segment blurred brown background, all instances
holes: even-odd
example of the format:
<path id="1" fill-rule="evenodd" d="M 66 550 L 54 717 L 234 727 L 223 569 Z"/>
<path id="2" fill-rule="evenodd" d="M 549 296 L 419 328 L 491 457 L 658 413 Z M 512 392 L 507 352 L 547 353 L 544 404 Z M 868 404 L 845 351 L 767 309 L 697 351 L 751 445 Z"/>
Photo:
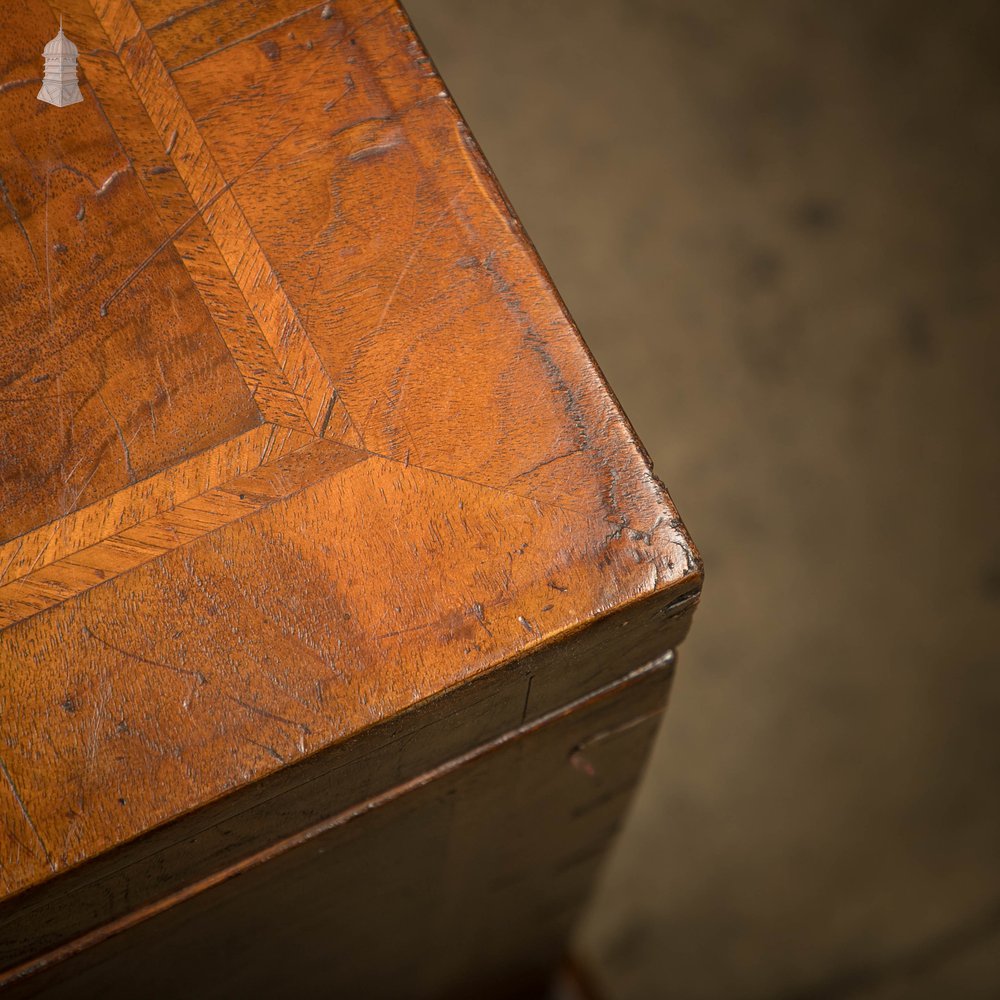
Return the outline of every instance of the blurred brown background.
<path id="1" fill-rule="evenodd" d="M 575 946 L 609 998 L 952 998 L 1000 996 L 1000 674 L 997 651 L 1000 562 L 997 429 L 1000 394 L 1000 3 L 744 0 L 409 0 L 407 8 L 702 549 L 709 578 L 659 743 L 638 799 Z"/>

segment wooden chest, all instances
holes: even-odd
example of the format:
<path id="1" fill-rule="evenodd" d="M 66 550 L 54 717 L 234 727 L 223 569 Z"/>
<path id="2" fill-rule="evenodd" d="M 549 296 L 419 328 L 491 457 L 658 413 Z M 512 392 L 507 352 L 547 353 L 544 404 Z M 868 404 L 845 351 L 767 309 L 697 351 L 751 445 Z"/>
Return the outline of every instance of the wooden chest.
<path id="1" fill-rule="evenodd" d="M 0 6 L 0 960 L 5 995 L 62 997 L 527 996 L 543 988 L 636 782 L 663 707 L 676 645 L 686 632 L 702 579 L 696 551 L 476 145 L 398 5 L 354 0 L 304 6 L 302 0 L 17 0 Z M 39 101 L 43 45 L 57 33 L 59 13 L 79 53 L 81 102 L 62 108 Z"/>

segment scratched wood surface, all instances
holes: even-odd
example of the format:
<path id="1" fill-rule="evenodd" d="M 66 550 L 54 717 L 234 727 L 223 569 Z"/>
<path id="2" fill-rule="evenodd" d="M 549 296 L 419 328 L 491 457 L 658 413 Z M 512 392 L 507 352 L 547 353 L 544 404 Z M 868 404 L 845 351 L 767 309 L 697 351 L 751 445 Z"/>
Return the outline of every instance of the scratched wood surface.
<path id="1" fill-rule="evenodd" d="M 635 763 L 645 757 L 656 730 L 672 671 L 669 657 L 432 771 L 316 824 L 63 949 L 58 960 L 33 964 L 9 977 L 3 996 L 83 1000 L 129 995 L 169 1000 L 227 1000 L 232 997 L 317 996 L 428 1000 L 548 1000 L 547 982 L 563 951 L 565 940 L 639 776 Z"/>
<path id="2" fill-rule="evenodd" d="M 424 746 L 428 698 L 440 723 L 474 684 L 497 717 L 517 726 L 664 650 L 682 637 L 701 578 L 692 544 L 443 85 L 397 4 L 154 0 L 24 0 L 0 6 L 0 933 L 35 914 L 5 945 L 0 964 L 24 960 L 156 897 L 105 892 L 115 869 L 135 872 L 155 856 L 164 892 L 205 867 L 194 846 L 178 861 L 157 830 L 181 843 L 220 802 L 250 803 L 257 791 L 343 751 L 363 755 L 364 734 L 391 724 L 404 744 L 379 779 L 390 783 L 498 733 L 485 725 Z M 80 51 L 82 103 L 61 110 L 37 101 L 43 43 L 56 32 L 58 10 Z M 229 819 L 218 856 L 259 845 L 259 825 Z M 588 668 L 544 651 L 569 646 L 605 657 Z M 589 626 L 613 612 L 615 644 Z M 294 833 L 292 815 L 269 835 Z"/>

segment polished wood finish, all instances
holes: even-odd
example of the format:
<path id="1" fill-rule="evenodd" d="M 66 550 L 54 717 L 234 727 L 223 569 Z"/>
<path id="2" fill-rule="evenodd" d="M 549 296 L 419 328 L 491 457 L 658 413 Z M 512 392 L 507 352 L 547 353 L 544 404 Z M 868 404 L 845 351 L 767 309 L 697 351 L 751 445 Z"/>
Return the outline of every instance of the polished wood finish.
<path id="1" fill-rule="evenodd" d="M 27 0 L 0 8 L 0 817 L 0 964 L 13 976 L 75 966 L 94 941 L 144 940 L 137 914 L 196 912 L 214 878 L 270 850 L 269 870 L 305 830 L 368 803 L 410 800 L 429 831 L 446 829 L 432 790 L 478 749 L 511 739 L 542 760 L 555 713 L 606 688 L 631 719 L 645 718 L 625 679 L 682 639 L 700 587 L 700 564 L 691 542 L 469 133 L 397 4 L 150 0 Z M 57 10 L 80 51 L 82 103 L 62 110 L 36 101 L 43 43 L 56 32 Z M 543 879 L 546 837 L 575 838 L 569 813 L 525 836 L 523 887 Z M 587 869 L 545 949 L 518 938 L 503 954 L 513 970 L 518 953 L 545 964 L 590 879 Z M 475 825 L 455 832 L 469 858 L 491 842 Z M 613 770 L 628 786 L 644 758 L 635 747 Z M 469 981 L 470 969 L 440 973 L 440 988 Z M 352 844 L 365 824 L 337 821 Z M 513 773 L 497 786 L 529 795 Z"/>
<path id="2" fill-rule="evenodd" d="M 352 997 L 515 998 L 541 996 L 561 955 L 567 934 L 635 785 L 634 761 L 646 755 L 662 710 L 672 663 L 668 656 L 611 685 L 371 800 L 366 800 L 165 899 L 62 949 L 54 958 L 15 970 L 8 982 L 10 995 L 78 998 L 128 995 L 184 998 L 193 994 L 206 998 L 285 995 L 291 983 L 302 994 Z"/>

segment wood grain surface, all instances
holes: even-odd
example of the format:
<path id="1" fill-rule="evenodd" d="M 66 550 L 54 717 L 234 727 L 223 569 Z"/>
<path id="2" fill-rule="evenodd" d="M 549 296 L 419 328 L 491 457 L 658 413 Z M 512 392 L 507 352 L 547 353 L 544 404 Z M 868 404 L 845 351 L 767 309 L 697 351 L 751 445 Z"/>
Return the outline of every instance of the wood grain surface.
<path id="1" fill-rule="evenodd" d="M 344 810 L 169 896 L 4 977 L 5 997 L 92 998 L 135 995 L 163 998 L 257 996 L 304 995 L 441 1000 L 542 1000 L 572 923 L 639 776 L 634 764 L 646 756 L 662 711 L 672 671 L 670 656 L 410 781 Z"/>
<path id="2" fill-rule="evenodd" d="M 370 739 L 404 741 L 360 794 L 375 794 L 628 673 L 682 638 L 702 579 L 698 554 L 443 85 L 397 4 L 150 0 L 27 0 L 0 8 L 0 918 L 1 962 L 16 964 L 115 918 L 322 816 L 322 804 L 286 793 L 297 808 L 263 825 L 254 803 L 362 760 Z M 42 45 L 57 29 L 57 10 L 80 51 L 82 103 L 62 110 L 36 101 Z M 213 851 L 170 852 L 211 827 Z M 476 724 L 447 733 L 449 719 L 481 702 Z M 135 889 L 110 891 L 119 871 Z"/>

